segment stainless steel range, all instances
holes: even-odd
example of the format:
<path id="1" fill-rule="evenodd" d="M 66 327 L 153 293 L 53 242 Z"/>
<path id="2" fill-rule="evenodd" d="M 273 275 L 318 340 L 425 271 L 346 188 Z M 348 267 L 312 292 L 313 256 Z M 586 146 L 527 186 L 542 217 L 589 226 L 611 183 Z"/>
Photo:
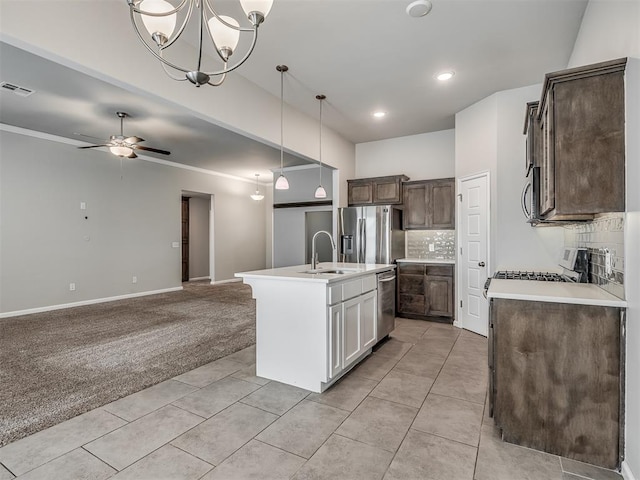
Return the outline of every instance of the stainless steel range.
<path id="1" fill-rule="evenodd" d="M 520 271 L 499 271 L 494 273 L 493 277 L 488 277 L 484 285 L 483 296 L 487 299 L 487 294 L 492 278 L 507 280 L 523 280 L 536 281 L 559 282 L 576 281 L 567 275 L 551 272 Z"/>
<path id="2" fill-rule="evenodd" d="M 494 274 L 493 278 L 500 279 L 531 280 L 538 281 L 561 282 L 568 281 L 568 278 L 558 273 L 526 271 L 499 271 Z"/>

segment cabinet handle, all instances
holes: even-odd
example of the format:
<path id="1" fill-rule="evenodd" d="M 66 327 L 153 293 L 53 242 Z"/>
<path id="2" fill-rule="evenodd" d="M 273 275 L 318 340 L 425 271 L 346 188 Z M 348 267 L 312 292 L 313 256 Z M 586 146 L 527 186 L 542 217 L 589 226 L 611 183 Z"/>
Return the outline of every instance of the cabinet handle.
<path id="1" fill-rule="evenodd" d="M 478 266 L 483 267 L 485 267 L 485 262 L 480 262 L 479 261 Z"/>
<path id="2" fill-rule="evenodd" d="M 395 274 L 394 276 L 382 279 L 379 279 L 378 282 L 387 282 L 394 281 L 396 278 Z"/>

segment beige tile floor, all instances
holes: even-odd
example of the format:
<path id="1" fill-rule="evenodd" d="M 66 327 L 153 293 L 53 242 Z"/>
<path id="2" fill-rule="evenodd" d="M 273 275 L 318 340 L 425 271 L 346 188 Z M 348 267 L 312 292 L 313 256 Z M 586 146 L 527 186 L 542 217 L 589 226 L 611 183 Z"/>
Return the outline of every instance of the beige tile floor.
<path id="1" fill-rule="evenodd" d="M 487 374 L 487 339 L 444 324 L 398 319 L 391 338 L 326 393 L 316 394 L 255 376 L 255 348 L 249 348 L 0 448 L 0 480 L 17 478 L 24 479 L 145 480 L 340 479 L 457 480 L 532 480 L 621 479 L 617 473 L 502 442 L 486 409 Z"/>

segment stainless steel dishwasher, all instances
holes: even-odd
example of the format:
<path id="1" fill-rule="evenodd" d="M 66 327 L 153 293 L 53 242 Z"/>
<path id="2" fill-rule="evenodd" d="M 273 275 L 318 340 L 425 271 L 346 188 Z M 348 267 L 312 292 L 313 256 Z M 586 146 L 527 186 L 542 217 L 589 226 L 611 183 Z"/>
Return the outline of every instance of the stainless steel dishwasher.
<path id="1" fill-rule="evenodd" d="M 378 342 L 387 336 L 394 328 L 395 313 L 396 307 L 395 303 L 396 293 L 396 277 L 395 270 L 391 270 L 377 274 L 377 289 L 378 287 L 377 300 L 378 304 L 377 309 L 377 340 Z"/>

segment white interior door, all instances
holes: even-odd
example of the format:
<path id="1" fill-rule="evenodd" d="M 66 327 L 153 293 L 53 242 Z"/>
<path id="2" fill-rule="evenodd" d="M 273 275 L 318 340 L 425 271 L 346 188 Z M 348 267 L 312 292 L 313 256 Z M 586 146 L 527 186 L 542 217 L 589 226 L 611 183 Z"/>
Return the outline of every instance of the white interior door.
<path id="1" fill-rule="evenodd" d="M 459 179 L 458 186 L 459 197 L 458 230 L 459 261 L 458 266 L 458 322 L 461 327 L 487 337 L 488 329 L 488 300 L 484 298 L 483 293 L 484 284 L 489 274 L 488 246 L 489 240 L 489 172 Z"/>

